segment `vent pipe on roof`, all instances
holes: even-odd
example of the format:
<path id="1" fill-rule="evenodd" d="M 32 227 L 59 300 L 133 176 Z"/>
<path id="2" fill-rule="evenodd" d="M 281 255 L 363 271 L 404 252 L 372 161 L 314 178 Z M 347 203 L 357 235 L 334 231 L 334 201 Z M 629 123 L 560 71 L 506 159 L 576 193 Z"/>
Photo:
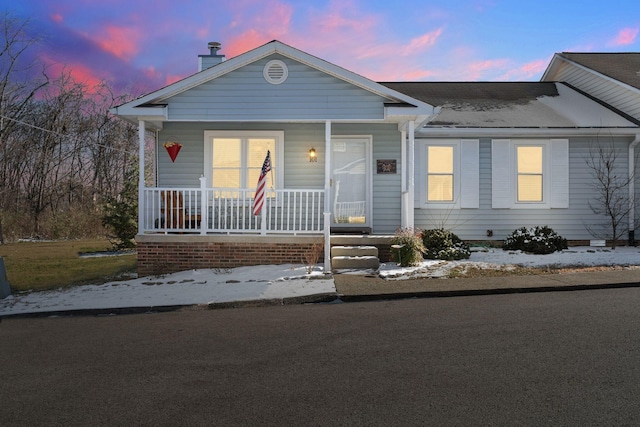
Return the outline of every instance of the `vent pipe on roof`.
<path id="1" fill-rule="evenodd" d="M 219 55 L 218 52 L 221 48 L 221 44 L 218 42 L 209 42 L 208 47 L 210 51 L 210 55 L 199 55 L 198 58 L 199 62 L 198 71 L 202 71 L 209 68 L 219 64 L 225 60 L 225 55 Z"/>

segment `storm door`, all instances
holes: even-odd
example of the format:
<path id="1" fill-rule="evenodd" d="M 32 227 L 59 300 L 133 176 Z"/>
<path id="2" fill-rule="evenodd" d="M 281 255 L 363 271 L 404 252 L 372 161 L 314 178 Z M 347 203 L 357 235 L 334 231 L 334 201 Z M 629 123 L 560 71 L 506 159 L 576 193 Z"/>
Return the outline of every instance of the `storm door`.
<path id="1" fill-rule="evenodd" d="M 371 140 L 367 137 L 352 137 L 348 138 L 332 138 L 331 198 L 332 208 L 332 227 L 346 227 L 361 228 L 370 226 L 370 200 L 371 183 L 370 152 Z"/>

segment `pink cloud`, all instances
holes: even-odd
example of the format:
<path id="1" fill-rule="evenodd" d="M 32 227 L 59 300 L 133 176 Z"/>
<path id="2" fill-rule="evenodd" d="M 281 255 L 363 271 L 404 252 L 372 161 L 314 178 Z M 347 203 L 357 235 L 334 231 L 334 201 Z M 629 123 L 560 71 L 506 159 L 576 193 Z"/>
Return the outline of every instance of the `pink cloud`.
<path id="1" fill-rule="evenodd" d="M 95 39 L 96 43 L 104 50 L 123 60 L 129 60 L 138 53 L 139 49 L 140 34 L 138 30 L 131 28 L 109 25 L 104 30 L 105 35 Z"/>
<path id="2" fill-rule="evenodd" d="M 49 76 L 55 80 L 65 73 L 70 75 L 74 82 L 82 84 L 91 92 L 104 81 L 96 72 L 85 65 L 78 62 L 66 64 L 62 64 L 50 57 L 45 55 L 41 55 L 40 59 L 46 64 Z"/>
<path id="3" fill-rule="evenodd" d="M 622 28 L 618 33 L 616 37 L 611 44 L 615 46 L 629 45 L 633 43 L 638 35 L 640 28 Z"/>
<path id="4" fill-rule="evenodd" d="M 266 3 L 261 3 L 259 7 L 255 4 L 249 4 L 239 1 L 236 5 L 234 14 L 239 15 L 238 19 L 234 19 L 231 24 L 231 28 L 240 28 L 233 23 L 240 21 L 244 23 L 244 28 L 250 28 L 236 35 L 229 40 L 222 41 L 224 52 L 228 57 L 233 57 L 262 45 L 274 39 L 281 39 L 290 32 L 291 21 L 293 13 L 293 7 L 288 4 L 277 1 L 270 1 Z"/>
<path id="5" fill-rule="evenodd" d="M 462 73 L 466 80 L 476 81 L 481 80 L 486 73 L 503 69 L 508 66 L 509 62 L 507 59 L 499 59 L 495 60 L 486 60 L 474 62 L 469 63 L 464 69 Z"/>
<path id="6" fill-rule="evenodd" d="M 512 69 L 502 75 L 497 77 L 496 80 L 518 81 L 536 79 L 536 80 L 540 78 L 550 62 L 551 58 L 543 59 L 533 61 Z"/>
<path id="7" fill-rule="evenodd" d="M 400 51 L 403 56 L 413 55 L 422 51 L 425 49 L 434 45 L 442 34 L 443 30 L 444 29 L 441 28 L 412 39 L 410 43 L 405 48 Z"/>
<path id="8" fill-rule="evenodd" d="M 51 20 L 56 23 L 62 23 L 64 20 L 63 15 L 59 13 L 55 13 L 51 15 Z"/>

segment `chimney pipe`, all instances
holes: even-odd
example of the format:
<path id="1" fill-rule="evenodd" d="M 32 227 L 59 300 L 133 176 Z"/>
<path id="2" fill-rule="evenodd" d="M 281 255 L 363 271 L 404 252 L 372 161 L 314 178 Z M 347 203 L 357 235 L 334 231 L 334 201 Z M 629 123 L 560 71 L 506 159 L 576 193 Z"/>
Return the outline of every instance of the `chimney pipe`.
<path id="1" fill-rule="evenodd" d="M 222 49 L 221 48 L 221 43 L 217 42 L 210 42 L 208 43 L 208 47 L 210 50 L 210 55 L 214 56 L 217 55 L 218 50 Z"/>
<path id="2" fill-rule="evenodd" d="M 218 52 L 221 48 L 221 44 L 218 42 L 209 42 L 208 47 L 211 53 L 207 55 L 199 55 L 198 58 L 199 65 L 198 66 L 198 71 L 202 71 L 206 69 L 210 68 L 221 63 L 225 60 L 225 55 L 218 54 Z"/>

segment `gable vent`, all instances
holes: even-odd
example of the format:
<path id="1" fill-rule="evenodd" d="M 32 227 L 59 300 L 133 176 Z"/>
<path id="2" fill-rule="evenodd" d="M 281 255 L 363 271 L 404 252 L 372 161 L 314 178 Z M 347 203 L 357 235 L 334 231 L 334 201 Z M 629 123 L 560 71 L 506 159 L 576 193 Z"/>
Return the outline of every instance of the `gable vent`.
<path id="1" fill-rule="evenodd" d="M 263 71 L 263 75 L 266 81 L 272 84 L 281 84 L 287 79 L 288 75 L 288 69 L 285 63 L 279 60 L 273 60 L 268 62 L 265 66 Z"/>

